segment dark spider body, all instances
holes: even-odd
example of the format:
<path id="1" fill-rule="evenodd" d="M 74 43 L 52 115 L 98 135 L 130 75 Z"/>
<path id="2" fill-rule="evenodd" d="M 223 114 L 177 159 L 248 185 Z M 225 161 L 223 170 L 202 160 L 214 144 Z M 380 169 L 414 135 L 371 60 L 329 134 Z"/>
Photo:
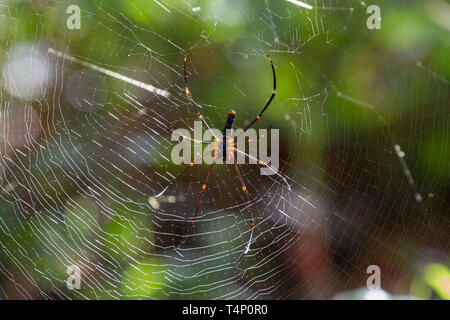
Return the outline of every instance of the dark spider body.
<path id="1" fill-rule="evenodd" d="M 223 136 L 222 148 L 223 148 L 222 152 L 223 156 L 223 161 L 227 160 L 226 159 L 227 141 L 227 130 L 231 130 L 233 127 L 233 126 L 235 119 L 236 113 L 234 110 L 230 110 L 228 113 L 227 119 L 225 125 L 225 126 L 222 132 Z"/>

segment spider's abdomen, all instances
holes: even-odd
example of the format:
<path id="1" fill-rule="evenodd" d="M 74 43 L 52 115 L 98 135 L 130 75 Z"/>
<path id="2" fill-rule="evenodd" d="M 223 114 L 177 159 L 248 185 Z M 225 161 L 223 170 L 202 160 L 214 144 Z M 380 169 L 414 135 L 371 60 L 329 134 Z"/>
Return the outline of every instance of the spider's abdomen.
<path id="1" fill-rule="evenodd" d="M 226 159 L 227 139 L 227 131 L 232 129 L 233 127 L 234 122 L 236 114 L 237 113 L 233 110 L 229 110 L 225 126 L 222 132 L 223 136 L 222 146 L 223 150 L 222 151 L 223 157 L 223 161 L 227 160 Z"/>
<path id="2" fill-rule="evenodd" d="M 224 136 L 226 135 L 226 131 L 233 128 L 234 120 L 235 120 L 236 112 L 232 110 L 231 109 L 228 113 L 228 114 L 225 126 L 223 130 L 223 134 Z"/>

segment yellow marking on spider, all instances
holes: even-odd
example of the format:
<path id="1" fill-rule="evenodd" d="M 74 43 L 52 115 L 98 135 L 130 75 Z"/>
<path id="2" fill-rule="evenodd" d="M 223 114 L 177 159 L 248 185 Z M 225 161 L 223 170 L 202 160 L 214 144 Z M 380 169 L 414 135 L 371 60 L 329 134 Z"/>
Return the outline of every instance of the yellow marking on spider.
<path id="1" fill-rule="evenodd" d="M 246 192 L 247 189 L 246 186 L 242 186 L 242 191 L 245 192 Z"/>
<path id="2" fill-rule="evenodd" d="M 185 56 L 184 58 L 184 62 L 186 62 L 187 61 L 187 57 Z"/>
<path id="3" fill-rule="evenodd" d="M 190 167 L 194 166 L 194 163 L 192 161 L 189 165 Z"/>
<path id="4" fill-rule="evenodd" d="M 274 96 L 277 92 L 276 89 L 274 89 L 273 92 Z"/>
<path id="5" fill-rule="evenodd" d="M 202 186 L 202 190 L 205 190 L 206 188 L 206 184 L 203 184 Z"/>
<path id="6" fill-rule="evenodd" d="M 256 162 L 259 164 L 257 165 L 262 165 L 264 164 L 260 161 Z"/>
<path id="7" fill-rule="evenodd" d="M 268 55 L 268 58 L 271 63 L 272 61 L 272 59 L 270 55 Z"/>
<path id="8" fill-rule="evenodd" d="M 190 93 L 189 89 L 186 87 L 185 90 L 186 94 L 189 95 Z"/>

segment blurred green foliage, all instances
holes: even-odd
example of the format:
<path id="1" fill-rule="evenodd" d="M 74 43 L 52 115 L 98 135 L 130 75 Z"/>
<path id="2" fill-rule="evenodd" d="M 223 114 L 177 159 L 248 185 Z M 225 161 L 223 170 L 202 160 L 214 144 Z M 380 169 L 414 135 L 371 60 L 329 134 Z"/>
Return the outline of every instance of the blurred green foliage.
<path id="1" fill-rule="evenodd" d="M 315 173 L 305 184 L 328 184 L 324 171 L 333 165 L 326 155 L 336 154 L 357 168 L 373 173 L 369 178 L 359 171 L 349 173 L 363 181 L 362 186 L 354 186 L 339 174 L 337 179 L 358 191 L 372 187 L 381 192 L 394 179 L 390 192 L 395 196 L 376 209 L 381 222 L 379 228 L 395 228 L 400 222 L 390 223 L 391 212 L 401 212 L 404 220 L 413 209 L 405 208 L 404 202 L 414 201 L 392 147 L 395 142 L 401 145 L 419 188 L 433 194 L 435 199 L 429 210 L 439 219 L 448 213 L 448 184 L 450 177 L 450 130 L 449 113 L 450 43 L 449 31 L 438 17 L 443 13 L 450 20 L 449 8 L 440 1 L 372 1 L 382 8 L 382 30 L 368 30 L 365 25 L 367 14 L 364 7 L 355 2 L 335 2 L 336 9 L 301 10 L 284 1 L 164 1 L 165 10 L 157 1 L 98 1 L 6 1 L 6 9 L 14 19 L 0 18 L 0 24 L 6 28 L 0 39 L 1 60 L 7 59 L 5 53 L 16 43 L 39 40 L 70 49 L 73 55 L 141 80 L 166 88 L 175 95 L 183 93 L 182 58 L 185 53 L 189 54 L 190 86 L 196 101 L 202 104 L 209 121 L 217 127 L 221 127 L 230 106 L 238 112 L 237 125 L 241 127 L 259 111 L 271 92 L 270 66 L 264 56 L 271 53 L 277 69 L 278 95 L 261 122 L 261 128 L 283 128 L 282 138 L 293 177 Z M 42 237 L 64 238 L 75 252 L 82 249 L 84 243 L 101 239 L 98 250 L 88 254 L 85 263 L 101 254 L 118 263 L 130 262 L 114 276 L 123 281 L 120 289 L 106 282 L 99 284 L 109 289 L 98 293 L 85 286 L 81 291 L 83 296 L 93 298 L 109 298 L 108 290 L 123 290 L 127 298 L 208 298 L 209 281 L 199 283 L 189 277 L 199 270 L 174 266 L 186 277 L 179 282 L 188 290 L 185 295 L 169 295 L 164 288 L 172 285 L 167 279 L 166 266 L 175 263 L 166 256 L 147 258 L 155 252 L 153 227 L 147 218 L 138 214 L 140 207 L 134 204 L 112 205 L 104 226 L 96 204 L 73 193 L 65 202 L 70 210 L 61 212 L 65 222 L 56 229 L 41 227 L 51 224 L 50 217 L 40 214 L 18 219 L 4 217 L 9 230 L 0 229 L 0 260 L 10 271 L 15 269 L 11 254 L 25 265 L 32 266 L 30 271 L 18 270 L 18 276 L 1 278 L 0 287 L 9 281 L 26 282 L 26 274 L 31 279 L 38 278 L 39 269 L 49 271 L 34 287 L 50 291 L 54 285 L 64 287 L 65 265 L 52 254 L 40 254 Z M 108 102 L 102 112 L 120 113 L 130 107 L 114 94 L 125 91 L 140 95 L 140 89 L 125 87 L 120 81 L 104 78 L 99 87 Z M 448 299 L 448 268 L 433 263 L 427 267 L 422 280 L 434 289 L 442 299 Z M 69 31 L 65 29 L 67 4 L 78 4 L 82 9 L 82 30 Z M 154 157 L 156 170 L 176 172 L 177 166 L 164 163 L 157 154 L 164 151 L 160 145 Z M 72 129 L 86 134 L 89 141 L 92 133 L 83 127 L 83 115 L 75 114 Z M 415 261 L 419 247 L 411 250 L 413 256 L 394 265 L 400 272 Z M 217 243 L 237 236 L 232 231 L 205 239 L 207 243 Z M 11 215 L 19 214 L 8 201 L 2 201 L 0 210 Z M 263 276 L 264 270 L 245 273 L 242 281 Z M 38 181 L 55 198 L 52 187 L 58 183 L 47 183 L 44 177 Z M 413 231 L 399 228 L 393 231 L 404 235 L 406 239 L 415 237 Z M 414 280 L 411 293 L 428 297 L 419 290 L 419 280 Z M 390 250 L 402 251 L 395 245 L 381 255 L 393 260 Z M 382 243 L 384 235 L 380 232 L 374 236 L 376 243 Z M 223 289 L 223 294 L 238 289 L 236 284 Z M 222 263 L 232 265 L 231 257 L 223 257 Z M 20 251 L 35 253 L 30 256 L 19 256 Z M 205 268 L 214 268 L 214 261 L 209 261 Z M 352 5 L 353 11 L 338 9 Z M 276 268 L 272 260 L 265 268 Z M 326 7 L 329 1 L 316 1 Z M 367 230 L 364 234 L 369 240 L 372 236 Z M 394 275 L 389 286 L 395 288 Z M 121 252 L 129 252 L 130 256 L 120 256 Z M 224 271 L 222 280 L 231 275 Z M 196 14 L 194 6 L 202 8 Z M 56 152 L 56 159 L 64 157 Z"/>

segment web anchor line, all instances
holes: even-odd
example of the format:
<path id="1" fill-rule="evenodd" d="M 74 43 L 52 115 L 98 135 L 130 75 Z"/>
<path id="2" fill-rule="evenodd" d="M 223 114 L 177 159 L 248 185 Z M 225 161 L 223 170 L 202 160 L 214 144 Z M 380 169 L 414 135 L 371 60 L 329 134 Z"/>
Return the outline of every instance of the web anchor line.
<path id="1" fill-rule="evenodd" d="M 415 189 L 415 200 L 419 203 L 423 201 L 423 197 L 422 196 L 417 190 L 415 182 L 410 170 L 405 159 L 404 160 L 405 154 L 405 152 L 401 150 L 401 148 L 398 144 L 394 144 L 394 149 L 396 153 L 404 174 L 410 186 Z"/>
<path id="2" fill-rule="evenodd" d="M 170 98 L 170 93 L 166 90 L 161 89 L 149 84 L 136 80 L 113 71 L 75 57 L 56 50 L 50 47 L 47 52 L 56 56 L 80 65 L 90 69 L 104 74 L 111 77 L 125 82 L 155 94 L 166 98 Z"/>

